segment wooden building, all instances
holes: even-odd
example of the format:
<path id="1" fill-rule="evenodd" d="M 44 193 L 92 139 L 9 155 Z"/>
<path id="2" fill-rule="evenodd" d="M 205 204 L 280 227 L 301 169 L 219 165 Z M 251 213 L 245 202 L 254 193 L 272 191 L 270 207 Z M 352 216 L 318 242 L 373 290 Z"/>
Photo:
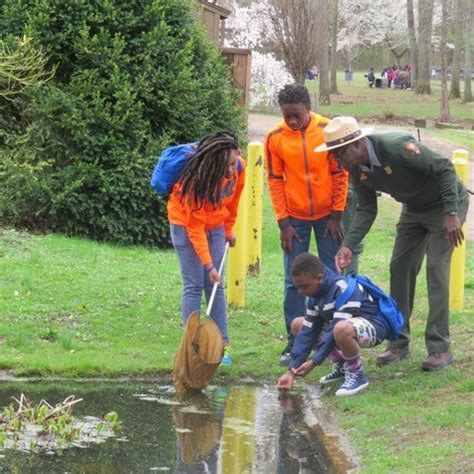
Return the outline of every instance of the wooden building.
<path id="1" fill-rule="evenodd" d="M 200 20 L 206 30 L 208 38 L 216 42 L 219 46 L 223 46 L 224 42 L 225 28 L 225 21 L 231 13 L 231 11 L 208 0 L 199 0 L 199 10 Z"/>
<path id="2" fill-rule="evenodd" d="M 249 92 L 251 65 L 251 50 L 238 48 L 224 48 L 225 30 L 225 21 L 231 13 L 231 11 L 208 0 L 198 0 L 199 8 L 199 17 L 201 22 L 205 28 L 208 38 L 217 44 L 226 61 L 232 68 L 234 86 L 241 94 L 240 106 L 247 108 L 249 101 Z"/>

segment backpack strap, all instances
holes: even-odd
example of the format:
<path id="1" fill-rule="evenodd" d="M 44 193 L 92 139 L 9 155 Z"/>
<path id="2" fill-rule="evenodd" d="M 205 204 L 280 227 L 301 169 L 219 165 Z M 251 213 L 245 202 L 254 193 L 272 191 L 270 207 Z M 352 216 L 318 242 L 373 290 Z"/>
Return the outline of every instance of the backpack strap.
<path id="1" fill-rule="evenodd" d="M 355 278 L 350 276 L 346 278 L 346 280 L 348 284 L 347 288 L 336 298 L 335 303 L 335 309 L 337 310 L 342 306 L 347 303 L 352 296 L 356 288 L 357 283 Z"/>
<path id="2" fill-rule="evenodd" d="M 243 170 L 243 166 L 241 162 L 241 158 L 239 157 L 237 160 L 237 170 L 239 176 Z"/>

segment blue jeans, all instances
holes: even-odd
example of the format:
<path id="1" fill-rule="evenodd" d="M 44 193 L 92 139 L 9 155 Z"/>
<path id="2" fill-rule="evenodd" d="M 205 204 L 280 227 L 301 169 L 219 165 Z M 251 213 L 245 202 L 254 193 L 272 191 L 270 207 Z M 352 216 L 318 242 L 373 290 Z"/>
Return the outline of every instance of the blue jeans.
<path id="1" fill-rule="evenodd" d="M 209 278 L 208 273 L 202 264 L 189 238 L 185 227 L 171 224 L 170 226 L 172 243 L 176 251 L 179 261 L 183 283 L 182 300 L 182 320 L 184 325 L 189 317 L 194 311 L 201 312 L 201 299 L 204 290 L 207 303 L 212 293 L 213 285 Z M 223 337 L 225 343 L 228 343 L 227 320 L 227 314 L 224 288 L 222 282 L 218 287 L 210 315 L 219 328 Z M 223 226 L 207 232 L 207 238 L 212 259 L 215 267 L 218 269 L 224 253 L 225 243 L 225 234 Z"/>
<path id="2" fill-rule="evenodd" d="M 295 258 L 302 253 L 309 251 L 311 236 L 311 231 L 314 230 L 319 257 L 325 265 L 336 271 L 334 259 L 340 245 L 329 232 L 324 238 L 324 230 L 330 217 L 328 216 L 317 220 L 305 220 L 289 217 L 289 224 L 294 227 L 299 236 L 302 241 L 293 240 L 292 245 L 292 254 L 284 253 L 284 270 L 285 274 L 284 289 L 284 313 L 287 332 L 291 344 L 292 339 L 290 330 L 292 321 L 297 317 L 306 315 L 306 298 L 298 292 L 297 288 L 293 283 L 291 272 L 291 268 Z"/>

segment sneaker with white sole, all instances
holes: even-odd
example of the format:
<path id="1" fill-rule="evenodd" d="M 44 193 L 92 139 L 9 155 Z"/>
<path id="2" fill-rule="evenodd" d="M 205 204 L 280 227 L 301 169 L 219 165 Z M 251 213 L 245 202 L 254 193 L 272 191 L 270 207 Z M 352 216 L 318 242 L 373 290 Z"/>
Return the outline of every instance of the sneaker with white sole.
<path id="1" fill-rule="evenodd" d="M 323 385 L 329 384 L 340 380 L 345 378 L 345 372 L 344 363 L 342 360 L 341 362 L 337 362 L 332 365 L 333 369 L 330 373 L 324 376 L 319 379 L 319 383 Z"/>
<path id="2" fill-rule="evenodd" d="M 354 395 L 365 389 L 369 384 L 369 383 L 362 369 L 357 372 L 352 372 L 346 371 L 345 376 L 345 380 L 341 387 L 336 391 L 335 396 L 349 396 Z"/>

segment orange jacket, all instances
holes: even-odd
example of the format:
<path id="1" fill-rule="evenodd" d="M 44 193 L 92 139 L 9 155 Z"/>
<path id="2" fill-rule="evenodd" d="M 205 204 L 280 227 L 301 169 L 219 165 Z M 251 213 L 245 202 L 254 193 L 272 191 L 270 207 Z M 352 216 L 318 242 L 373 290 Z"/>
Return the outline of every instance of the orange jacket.
<path id="1" fill-rule="evenodd" d="M 181 186 L 179 182 L 175 184 L 167 204 L 168 215 L 168 219 L 171 224 L 185 226 L 190 240 L 199 258 L 204 266 L 213 263 L 210 253 L 206 233 L 208 231 L 223 226 L 225 229 L 225 234 L 227 238 L 231 237 L 237 214 L 239 200 L 245 183 L 245 161 L 240 157 L 241 172 L 236 172 L 232 178 L 224 179 L 222 183 L 224 197 L 219 206 L 215 206 L 209 202 L 205 202 L 203 206 L 199 209 L 195 206 L 191 206 L 188 199 L 181 201 Z"/>
<path id="2" fill-rule="evenodd" d="M 339 166 L 335 160 L 328 152 L 322 153 L 314 153 L 314 148 L 323 143 L 323 129 L 330 120 L 315 113 L 311 112 L 311 119 L 305 131 L 294 131 L 283 121 L 269 131 L 265 143 L 265 154 L 267 170 L 268 185 L 277 220 L 282 225 L 289 216 L 305 220 L 314 220 L 322 218 L 331 214 L 336 215 L 342 212 L 345 208 L 348 185 L 348 173 Z"/>

